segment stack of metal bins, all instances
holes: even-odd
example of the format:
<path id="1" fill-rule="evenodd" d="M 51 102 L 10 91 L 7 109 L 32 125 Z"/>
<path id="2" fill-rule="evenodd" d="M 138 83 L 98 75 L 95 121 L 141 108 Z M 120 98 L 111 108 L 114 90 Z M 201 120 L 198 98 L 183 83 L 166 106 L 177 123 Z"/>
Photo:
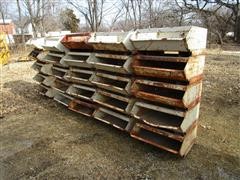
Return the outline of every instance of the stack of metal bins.
<path id="1" fill-rule="evenodd" d="M 60 42 L 63 37 L 64 36 L 56 36 L 54 37 L 48 37 L 44 39 L 44 43 L 43 47 L 46 52 L 44 53 L 39 54 L 37 57 L 38 60 L 33 64 L 33 68 L 39 72 L 34 78 L 36 81 L 40 82 L 41 89 L 41 93 L 47 96 L 48 97 L 53 98 L 58 101 L 57 97 L 61 95 L 58 95 L 64 93 L 70 84 L 69 83 L 64 77 L 65 73 L 68 71 L 68 67 L 60 63 L 61 59 L 63 58 L 65 54 L 68 50 Z"/>
<path id="2" fill-rule="evenodd" d="M 131 67 L 132 59 L 131 50 L 133 50 L 129 38 L 133 32 L 110 32 L 112 33 L 97 32 L 92 35 L 88 42 L 88 43 L 92 45 L 94 49 L 94 58 L 92 58 L 90 62 L 95 68 L 96 72 L 91 79 L 91 83 L 96 84 L 97 89 L 92 98 L 99 106 L 94 113 L 93 116 L 96 119 L 111 125 L 121 130 L 126 131 L 130 131 L 133 122 L 130 113 L 131 110 L 135 101 L 131 96 L 130 92 L 130 88 L 132 83 L 132 65 Z"/>
<path id="3" fill-rule="evenodd" d="M 92 117 L 130 134 L 134 138 L 175 154 L 185 156 L 191 148 L 196 138 L 197 132 L 202 85 L 203 72 L 205 57 L 202 53 L 206 46 L 207 29 L 196 27 L 190 27 L 159 28 L 157 29 L 143 29 L 127 32 L 108 32 L 84 33 L 70 34 L 63 37 L 53 38 L 46 38 L 44 49 L 48 50 L 46 55 L 40 54 L 33 66 L 39 73 L 33 78 L 42 84 L 43 93 L 72 110 L 86 116 Z"/>
<path id="4" fill-rule="evenodd" d="M 65 102 L 66 106 L 70 109 L 76 112 L 87 116 L 91 116 L 96 108 L 95 104 L 92 100 L 92 97 L 95 92 L 94 85 L 90 81 L 90 79 L 95 73 L 93 66 L 89 61 L 93 58 L 93 47 L 89 44 L 87 44 L 89 38 L 91 34 L 89 33 L 79 33 L 77 34 L 71 34 L 67 35 L 63 38 L 61 42 L 65 47 L 69 49 L 66 55 L 62 58 L 61 63 L 69 67 L 69 69 L 65 75 L 64 78 L 71 82 L 71 85 L 67 88 L 66 93 L 67 95 L 62 94 L 60 101 Z"/>
<path id="5" fill-rule="evenodd" d="M 135 138 L 181 156 L 186 155 L 193 145 L 196 135 L 198 123 L 200 103 L 202 87 L 202 81 L 205 56 L 200 54 L 206 46 L 206 42 L 207 30 L 199 27 L 177 27 L 175 28 L 145 29 L 137 30 L 130 39 L 136 51 L 133 57 L 133 70 L 136 78 L 132 84 L 131 91 L 137 99 L 131 113 L 138 121 L 131 132 L 131 136 Z"/>

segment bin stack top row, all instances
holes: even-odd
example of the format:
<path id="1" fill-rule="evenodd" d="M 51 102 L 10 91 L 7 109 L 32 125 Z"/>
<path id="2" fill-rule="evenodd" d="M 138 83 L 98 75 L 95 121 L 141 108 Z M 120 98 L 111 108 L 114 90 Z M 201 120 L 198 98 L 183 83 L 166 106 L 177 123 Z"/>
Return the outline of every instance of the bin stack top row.
<path id="1" fill-rule="evenodd" d="M 124 32 L 106 32 L 84 33 L 78 33 L 68 34 L 64 36 L 59 36 L 47 37 L 43 39 L 40 43 L 42 47 L 46 50 L 64 52 L 77 50 L 90 51 L 94 50 L 97 51 L 115 51 L 119 52 L 134 51 L 169 51 L 188 52 L 192 52 L 201 50 L 206 48 L 206 43 L 207 29 L 199 27 L 191 26 L 181 26 L 183 27 L 162 28 L 138 29 L 134 31 Z"/>

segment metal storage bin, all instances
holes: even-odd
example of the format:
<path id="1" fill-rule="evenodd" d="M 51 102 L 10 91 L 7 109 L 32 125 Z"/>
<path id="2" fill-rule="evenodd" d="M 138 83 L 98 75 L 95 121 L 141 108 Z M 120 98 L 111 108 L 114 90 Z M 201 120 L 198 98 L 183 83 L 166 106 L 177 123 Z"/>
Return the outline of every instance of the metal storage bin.
<path id="1" fill-rule="evenodd" d="M 99 89 L 100 88 L 114 92 L 119 93 L 125 95 L 129 95 L 132 82 L 132 81 L 130 78 L 118 76 L 108 74 L 104 73 L 99 73 L 97 72 L 90 80 L 92 84 L 96 85 Z"/>
<path id="2" fill-rule="evenodd" d="M 131 92 L 138 98 L 140 98 L 151 101 L 158 102 L 169 105 L 182 108 L 188 108 L 188 109 L 193 107 L 200 101 L 201 97 L 202 87 L 202 83 L 201 81 L 197 83 L 189 85 L 185 83 L 178 82 L 176 83 L 169 81 L 172 83 L 161 81 L 154 81 L 142 79 L 139 79 L 135 80 L 131 88 Z"/>
<path id="3" fill-rule="evenodd" d="M 66 66 L 74 67 L 87 68 L 92 68 L 93 66 L 90 62 L 90 61 L 94 61 L 95 58 L 93 53 L 85 52 L 69 52 L 61 59 L 60 63 Z"/>
<path id="4" fill-rule="evenodd" d="M 98 70 L 102 70 L 116 73 L 129 74 L 132 72 L 132 57 L 127 55 L 105 54 L 107 53 L 95 53 L 93 58 L 90 59 L 90 63 Z"/>
<path id="5" fill-rule="evenodd" d="M 65 74 L 64 78 L 67 80 L 71 81 L 71 82 L 79 84 L 92 85 L 91 79 L 92 79 L 94 75 L 94 71 L 86 69 L 73 68 L 69 68 L 71 69 Z"/>
<path id="6" fill-rule="evenodd" d="M 176 132 L 180 132 L 183 133 L 187 131 L 192 124 L 198 120 L 199 116 L 199 112 L 200 104 L 195 105 L 192 109 L 188 110 L 181 109 L 177 109 L 174 107 L 166 106 L 159 104 L 152 104 L 144 102 L 136 102 L 133 107 L 131 113 L 135 118 L 140 120 L 145 123 L 154 127 L 162 128 L 172 130 Z"/>
<path id="7" fill-rule="evenodd" d="M 33 78 L 34 80 L 40 83 L 41 83 L 45 80 L 47 76 L 41 73 L 36 74 Z"/>
<path id="8" fill-rule="evenodd" d="M 90 117 L 92 116 L 94 111 L 95 111 L 96 107 L 93 103 L 86 102 L 81 100 L 75 99 L 69 104 L 69 109 L 80 114 Z"/>
<path id="9" fill-rule="evenodd" d="M 152 77 L 164 78 L 184 81 L 188 81 L 191 83 L 193 83 L 202 79 L 202 77 L 204 66 L 205 60 L 205 56 L 182 57 L 166 56 L 141 55 L 140 55 L 140 54 L 133 57 L 133 69 L 136 75 L 138 75 Z"/>
<path id="10" fill-rule="evenodd" d="M 70 95 L 74 97 L 90 101 L 92 101 L 92 98 L 96 90 L 95 89 L 95 88 L 83 85 L 72 84 L 71 87 L 70 85 L 66 92 Z"/>
<path id="11" fill-rule="evenodd" d="M 122 113 L 129 114 L 132 108 L 135 101 L 135 100 L 130 98 L 119 95 L 105 91 L 99 90 L 97 90 L 97 91 L 92 98 L 94 102 L 95 102 L 101 105 L 109 108 L 120 112 Z"/>
<path id="12" fill-rule="evenodd" d="M 54 95 L 54 100 L 63 105 L 68 107 L 69 103 L 71 102 L 73 98 L 72 97 L 67 95 L 63 93 L 57 92 L 59 93 L 56 93 L 55 97 Z"/>
<path id="13" fill-rule="evenodd" d="M 191 26 L 183 26 L 181 27 L 175 27 L 159 28 L 143 29 L 139 29 L 135 31 L 133 35 L 131 35 L 130 40 L 135 50 L 142 51 L 168 51 L 189 52 L 198 51 L 206 48 L 207 33 L 207 29 L 199 27 Z"/>
<path id="14" fill-rule="evenodd" d="M 63 37 L 61 41 L 62 44 L 67 48 L 71 50 L 78 50 L 80 49 L 84 51 L 84 50 L 87 51 L 92 51 L 93 49 L 93 47 L 89 44 L 88 43 L 89 38 L 91 37 L 91 33 L 87 33 L 88 32 L 84 33 L 78 33 L 68 34 Z"/>
<path id="15" fill-rule="evenodd" d="M 133 50 L 133 48 L 131 42 L 129 41 L 129 37 L 131 36 L 133 32 L 96 32 L 91 35 L 91 37 L 88 41 L 89 44 L 93 46 L 94 50 L 114 51 L 124 52 L 128 51 Z"/>
<path id="16" fill-rule="evenodd" d="M 120 113 L 114 111 L 109 109 L 100 107 L 94 112 L 93 117 L 98 120 L 110 125 L 114 127 L 123 131 L 127 131 L 129 130 L 129 126 L 131 126 L 131 122 L 132 122 L 130 117 Z"/>
<path id="17" fill-rule="evenodd" d="M 170 131 L 164 130 L 159 128 L 155 128 L 144 124 L 138 123 L 137 122 L 131 132 L 131 137 L 135 138 L 146 143 L 150 144 L 159 148 L 175 154 L 177 154 L 181 156 L 186 156 L 187 154 L 190 150 L 195 141 L 197 134 L 197 124 L 194 124 L 189 130 L 186 134 L 179 134 L 173 133 Z"/>
<path id="18" fill-rule="evenodd" d="M 50 86 L 57 91 L 62 92 L 60 93 L 65 93 L 68 88 L 70 85 L 70 83 L 59 79 L 56 79 L 52 85 Z"/>

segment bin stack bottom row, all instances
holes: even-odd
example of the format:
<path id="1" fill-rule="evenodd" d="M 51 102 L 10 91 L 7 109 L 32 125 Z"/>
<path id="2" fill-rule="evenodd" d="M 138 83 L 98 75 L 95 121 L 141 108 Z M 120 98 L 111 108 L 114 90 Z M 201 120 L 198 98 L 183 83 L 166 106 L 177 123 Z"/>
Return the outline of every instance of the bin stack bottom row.
<path id="1" fill-rule="evenodd" d="M 186 74 L 187 68 L 191 68 L 200 63 L 204 64 L 201 56 L 191 57 L 158 56 L 154 55 L 145 55 L 140 53 L 132 57 L 133 64 L 129 63 L 131 58 L 127 56 L 110 56 L 113 58 L 125 59 L 116 65 L 106 60 L 108 58 L 106 54 L 98 54 L 93 58 L 91 53 L 79 53 L 83 62 L 75 61 L 73 56 L 78 56 L 78 53 L 71 52 L 64 56 L 57 54 L 59 59 L 48 57 L 54 56 L 54 52 L 50 52 L 41 60 L 37 60 L 32 67 L 39 73 L 33 78 L 39 82 L 42 89 L 41 93 L 51 98 L 67 107 L 71 110 L 86 116 L 95 118 L 114 127 L 127 132 L 134 138 L 170 152 L 181 156 L 185 156 L 191 148 L 195 140 L 197 133 L 198 122 L 202 83 L 201 82 L 201 70 L 192 72 L 192 74 Z M 131 65 L 134 73 L 129 73 L 129 67 Z M 92 61 L 88 62 L 90 56 Z M 81 57 L 87 56 L 85 59 Z"/>

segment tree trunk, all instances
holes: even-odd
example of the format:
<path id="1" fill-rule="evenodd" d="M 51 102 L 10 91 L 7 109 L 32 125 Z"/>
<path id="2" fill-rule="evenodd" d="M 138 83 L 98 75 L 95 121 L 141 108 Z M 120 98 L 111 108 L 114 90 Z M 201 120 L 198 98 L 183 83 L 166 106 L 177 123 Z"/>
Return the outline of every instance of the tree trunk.
<path id="1" fill-rule="evenodd" d="M 221 45 L 223 45 L 223 40 L 222 36 L 220 32 L 216 31 L 216 35 L 218 36 L 218 40 Z"/>
<path id="2" fill-rule="evenodd" d="M 238 43 L 240 43 L 240 12 L 238 13 L 239 15 L 235 17 L 237 18 L 236 19 L 234 27 L 234 40 Z"/>
<path id="3" fill-rule="evenodd" d="M 21 16 L 22 18 L 21 14 L 21 10 L 19 0 L 15 0 L 17 1 L 17 5 L 19 17 L 20 26 L 21 32 L 22 42 L 25 50 L 26 47 L 25 44 L 25 39 L 23 29 L 22 19 Z"/>

